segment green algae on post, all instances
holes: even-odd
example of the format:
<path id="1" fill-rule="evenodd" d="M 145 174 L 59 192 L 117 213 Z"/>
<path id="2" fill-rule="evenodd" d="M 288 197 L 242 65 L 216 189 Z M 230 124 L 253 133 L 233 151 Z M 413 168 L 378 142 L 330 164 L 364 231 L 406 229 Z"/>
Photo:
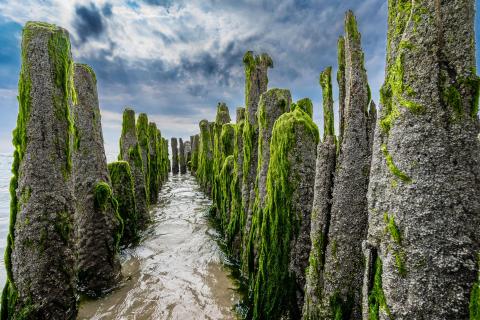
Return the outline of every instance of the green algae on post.
<path id="1" fill-rule="evenodd" d="M 123 233 L 120 242 L 121 245 L 127 245 L 131 243 L 135 243 L 138 239 L 139 229 L 138 219 L 135 206 L 134 180 L 131 173 L 129 163 L 125 161 L 117 161 L 108 164 L 108 169 L 112 185 L 112 191 L 118 205 L 118 212 L 123 222 Z"/>
<path id="2" fill-rule="evenodd" d="M 131 172 L 134 179 L 135 198 L 136 212 L 138 216 L 138 222 L 143 229 L 150 221 L 151 219 L 148 207 L 147 190 L 148 186 L 145 179 L 144 163 L 138 140 L 135 121 L 135 113 L 131 108 L 126 108 L 123 113 L 122 132 L 120 140 L 120 149 L 119 160 L 123 160 L 129 163 Z"/>
<path id="3" fill-rule="evenodd" d="M 319 141 L 319 131 L 310 116 L 301 109 L 298 108 L 279 117 L 274 126 L 271 143 L 271 150 L 267 182 L 267 202 L 261 226 L 261 239 L 258 271 L 256 275 L 252 293 L 253 299 L 253 319 L 278 319 L 289 313 L 292 317 L 299 316 L 302 301 L 297 301 L 296 289 L 303 287 L 301 281 L 306 265 L 298 264 L 303 253 L 295 251 L 301 248 L 291 248 L 291 244 L 309 223 L 310 210 L 303 212 L 300 203 L 309 202 L 313 195 L 302 190 L 308 190 L 308 186 L 313 187 L 313 180 L 315 164 L 315 149 L 311 146 L 316 146 Z M 298 255 L 296 262 L 290 265 L 291 254 Z M 297 143 L 298 139 L 302 139 L 302 143 Z"/>

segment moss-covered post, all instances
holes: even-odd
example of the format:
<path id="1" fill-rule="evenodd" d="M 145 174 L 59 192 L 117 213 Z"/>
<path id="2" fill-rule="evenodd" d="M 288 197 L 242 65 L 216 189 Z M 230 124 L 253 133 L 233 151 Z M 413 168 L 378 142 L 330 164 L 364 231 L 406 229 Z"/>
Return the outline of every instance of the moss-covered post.
<path id="1" fill-rule="evenodd" d="M 246 215 L 245 230 L 246 235 L 250 233 L 253 208 L 253 204 L 255 200 L 255 186 L 258 157 L 258 131 L 259 129 L 257 116 L 258 104 L 261 94 L 267 91 L 268 83 L 268 77 L 267 72 L 269 67 L 273 67 L 273 60 L 265 53 L 254 56 L 252 52 L 248 50 L 243 58 L 245 73 L 245 100 L 246 108 L 245 112 L 246 116 L 243 135 L 243 151 L 244 155 L 243 168 L 242 195 L 242 207 Z M 247 265 L 241 268 L 246 272 Z"/>
<path id="2" fill-rule="evenodd" d="M 334 128 L 333 105 L 333 99 L 332 88 L 331 73 L 332 67 L 328 67 L 323 71 L 321 72 L 319 80 L 320 85 L 322 89 L 323 108 L 324 128 L 324 139 L 325 141 L 327 136 L 334 136 Z"/>
<path id="3" fill-rule="evenodd" d="M 212 179 L 213 183 L 212 190 L 212 198 L 217 209 L 217 216 L 218 218 L 223 214 L 218 210 L 220 209 L 218 206 L 221 200 L 220 183 L 220 179 L 219 175 L 221 170 L 223 166 L 223 161 L 225 157 L 222 143 L 221 136 L 223 126 L 231 121 L 228 106 L 224 103 L 218 103 L 217 108 L 216 120 L 213 127 L 213 142 L 214 140 L 213 149 L 213 175 Z M 232 144 L 232 154 L 233 152 L 233 142 Z"/>
<path id="4" fill-rule="evenodd" d="M 77 105 L 73 106 L 74 126 L 74 140 L 72 158 L 75 201 L 75 216 L 74 223 L 76 247 L 76 265 L 78 276 L 78 285 L 79 291 L 90 296 L 98 296 L 104 291 L 112 288 L 120 278 L 120 265 L 118 253 L 118 243 L 121 237 L 122 229 L 122 221 L 117 211 L 117 201 L 114 199 L 107 167 L 102 131 L 95 76 L 93 70 L 88 66 L 80 64 L 75 64 L 74 84 L 77 95 Z"/>
<path id="5" fill-rule="evenodd" d="M 186 154 L 187 167 L 189 171 L 192 171 L 192 154 L 193 150 L 194 136 L 190 136 L 190 140 L 186 142 L 185 150 Z"/>
<path id="6" fill-rule="evenodd" d="M 187 169 L 186 168 L 186 163 L 185 150 L 185 146 L 183 141 L 182 138 L 179 138 L 179 164 L 180 172 L 181 174 L 185 174 Z"/>
<path id="7" fill-rule="evenodd" d="M 242 246 L 242 239 L 245 222 L 245 216 L 242 207 L 242 191 L 243 169 L 243 131 L 245 120 L 245 108 L 239 107 L 236 111 L 236 120 L 234 138 L 234 147 L 233 158 L 234 162 L 233 177 L 230 189 L 232 199 L 231 200 L 231 210 L 228 228 L 226 231 L 226 236 L 227 244 L 231 253 L 235 258 L 239 259 Z"/>
<path id="8" fill-rule="evenodd" d="M 199 124 L 200 132 L 200 136 L 199 151 L 198 160 L 197 179 L 207 195 L 210 195 L 212 185 L 211 180 L 213 169 L 213 147 L 211 137 L 210 123 L 206 120 L 201 120 Z"/>
<path id="9" fill-rule="evenodd" d="M 146 185 L 142 156 L 138 142 L 135 121 L 135 111 L 129 108 L 126 108 L 123 113 L 122 133 L 120 139 L 120 151 L 119 160 L 123 160 L 129 163 L 132 175 L 134 179 L 136 211 L 139 223 L 142 228 L 151 220 L 148 206 L 147 191 L 148 185 Z"/>
<path id="10" fill-rule="evenodd" d="M 138 239 L 139 230 L 138 219 L 135 208 L 135 202 L 134 179 L 131 172 L 129 163 L 125 161 L 117 161 L 108 164 L 108 169 L 112 185 L 113 194 L 118 203 L 118 213 L 122 219 L 123 223 L 123 233 L 120 242 L 121 245 L 126 246 L 137 241 Z"/>
<path id="11" fill-rule="evenodd" d="M 168 143 L 168 139 L 165 139 L 164 141 L 166 148 L 165 147 L 166 152 L 166 156 L 165 160 L 167 171 L 167 179 L 168 177 L 168 173 L 172 172 L 172 167 L 170 159 L 168 152 L 169 148 Z"/>
<path id="12" fill-rule="evenodd" d="M 244 250 L 242 257 L 242 262 L 244 266 L 248 266 L 248 272 L 251 273 L 256 270 L 258 247 L 260 234 L 259 228 L 265 207 L 267 191 L 267 175 L 270 157 L 270 142 L 275 121 L 284 113 L 290 111 L 292 100 L 290 91 L 286 89 L 271 89 L 261 94 L 257 113 L 259 128 L 258 151 L 257 175 L 255 183 L 255 190 L 256 197 L 253 205 L 252 220 L 250 231 L 246 236 Z"/>
<path id="13" fill-rule="evenodd" d="M 153 204 L 157 203 L 158 199 L 159 188 L 160 182 L 160 147 L 159 143 L 158 130 L 155 123 L 151 122 L 148 125 L 148 145 L 150 166 L 149 175 L 149 189 L 150 203 Z"/>
<path id="14" fill-rule="evenodd" d="M 480 247 L 480 203 L 478 195 L 480 187 L 478 102 L 480 81 L 475 71 L 475 43 L 474 24 L 475 4 L 474 0 L 428 1 L 389 1 L 386 76 L 381 92 L 381 112 L 375 132 L 370 183 L 368 193 L 369 215 L 368 245 L 366 252 L 370 254 L 373 266 L 365 278 L 368 294 L 363 309 L 369 311 L 369 318 L 414 319 L 479 319 L 479 286 L 477 264 Z"/>
<path id="15" fill-rule="evenodd" d="M 191 169 L 192 174 L 194 174 L 195 176 L 198 166 L 198 161 L 200 142 L 200 135 L 198 134 L 197 133 L 194 137 L 193 141 L 192 150 Z"/>
<path id="16" fill-rule="evenodd" d="M 74 67 L 71 55 L 69 35 L 67 31 L 54 25 L 36 22 L 29 22 L 24 26 L 21 46 L 22 54 L 22 62 L 19 80 L 19 110 L 16 128 L 13 132 L 14 157 L 10 187 L 10 221 L 5 254 L 5 264 L 7 275 L 7 281 L 2 294 L 1 311 L 1 319 L 75 319 L 77 311 L 75 287 L 73 234 L 74 200 L 72 186 L 72 159 L 71 155 L 73 136 L 73 124 L 71 112 L 71 103 L 76 97 L 73 82 Z"/>
<path id="17" fill-rule="evenodd" d="M 219 212 L 222 231 L 224 233 L 228 226 L 231 214 L 231 201 L 232 197 L 230 187 L 233 176 L 234 165 L 233 160 L 235 125 L 227 123 L 222 126 L 222 130 L 220 136 L 220 148 L 221 152 L 220 157 L 220 161 L 221 165 L 220 172 L 217 182 L 218 192 L 216 200 L 216 204 Z"/>
<path id="18" fill-rule="evenodd" d="M 308 255 L 310 251 L 310 216 L 313 198 L 315 174 L 316 146 L 319 141 L 319 134 L 318 129 L 309 115 L 300 108 L 284 114 L 277 119 L 274 126 L 270 146 L 270 158 L 267 179 L 267 190 L 266 203 L 260 228 L 261 238 L 259 254 L 259 264 L 254 286 L 251 287 L 253 300 L 253 319 L 279 319 L 284 318 L 299 319 L 301 309 L 303 305 L 303 290 L 305 283 L 305 270 L 308 264 Z"/>
<path id="19" fill-rule="evenodd" d="M 172 173 L 174 174 L 178 174 L 179 172 L 179 162 L 178 145 L 177 138 L 171 138 L 172 157 Z"/>
<path id="20" fill-rule="evenodd" d="M 340 36 L 337 43 L 337 54 L 338 64 L 337 77 L 337 81 L 339 92 L 339 130 L 338 141 L 340 145 L 343 139 L 345 123 L 344 114 L 345 116 L 345 104 L 346 86 L 345 63 L 345 38 L 342 36 Z"/>
<path id="21" fill-rule="evenodd" d="M 371 156 L 369 152 L 368 116 L 369 94 L 366 72 L 364 66 L 364 55 L 361 48 L 361 38 L 353 12 L 347 11 L 345 19 L 345 54 L 346 94 L 344 117 L 344 130 L 338 160 L 332 199 L 330 226 L 328 231 L 325 257 L 322 311 L 325 318 L 335 318 L 341 316 L 345 319 L 359 319 L 361 315 L 361 291 L 363 275 L 363 267 L 362 242 L 365 238 L 367 227 L 367 207 L 366 196 Z"/>
<path id="22" fill-rule="evenodd" d="M 149 204 L 150 196 L 149 192 L 150 190 L 150 152 L 149 139 L 148 120 L 148 116 L 144 113 L 140 113 L 137 120 L 136 127 L 139 146 L 142 158 L 143 168 L 145 178 L 145 182 L 147 195 L 147 204 Z"/>
<path id="23" fill-rule="evenodd" d="M 333 97 L 331 87 L 331 67 L 327 67 L 320 75 L 320 84 L 322 88 L 323 98 L 324 130 L 324 140 L 317 145 L 316 173 L 315 178 L 314 197 L 311 216 L 311 229 L 310 233 L 311 243 L 311 248 L 308 268 L 306 274 L 305 299 L 303 310 L 303 319 L 308 320 L 313 320 L 322 319 L 320 311 L 323 287 L 323 275 L 325 259 L 325 252 L 328 241 L 328 235 L 331 216 L 332 193 L 336 163 L 336 139 L 333 126 L 334 121 L 333 106 Z"/>
<path id="24" fill-rule="evenodd" d="M 162 137 L 160 130 L 158 130 L 158 133 L 160 141 L 161 150 L 160 169 L 161 177 L 160 186 L 168 179 L 168 175 L 170 171 L 170 166 L 168 149 L 168 141 L 167 139 Z"/>

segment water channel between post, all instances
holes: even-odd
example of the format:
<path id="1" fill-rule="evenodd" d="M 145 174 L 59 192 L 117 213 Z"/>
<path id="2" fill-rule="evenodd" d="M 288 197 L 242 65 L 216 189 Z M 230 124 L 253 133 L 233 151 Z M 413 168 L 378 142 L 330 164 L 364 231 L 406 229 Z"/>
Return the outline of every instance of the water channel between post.
<path id="1" fill-rule="evenodd" d="M 161 189 L 158 204 L 151 208 L 154 222 L 144 234 L 141 245 L 122 251 L 122 271 L 124 278 L 119 288 L 108 295 L 97 300 L 85 301 L 81 302 L 78 319 L 133 319 L 235 319 L 235 313 L 232 308 L 240 299 L 239 294 L 234 290 L 235 286 L 229 276 L 229 270 L 222 264 L 223 255 L 215 240 L 217 233 L 209 223 L 206 213 L 212 202 L 203 193 L 194 178 L 189 174 L 171 176 Z"/>

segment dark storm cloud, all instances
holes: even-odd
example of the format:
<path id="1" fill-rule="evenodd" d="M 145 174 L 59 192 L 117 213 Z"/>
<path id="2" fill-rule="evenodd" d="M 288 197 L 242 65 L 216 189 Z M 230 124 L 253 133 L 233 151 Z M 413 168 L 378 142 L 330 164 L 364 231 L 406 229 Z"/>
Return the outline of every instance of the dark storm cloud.
<path id="1" fill-rule="evenodd" d="M 152 5 L 168 7 L 172 4 L 172 0 L 143 0 L 143 2 L 148 3 L 146 4 Z"/>
<path id="2" fill-rule="evenodd" d="M 112 14 L 112 4 L 110 3 L 106 3 L 102 8 L 102 12 L 105 17 L 110 17 Z"/>
<path id="3" fill-rule="evenodd" d="M 75 17 L 73 22 L 73 26 L 75 29 L 79 38 L 82 43 L 86 42 L 90 37 L 97 38 L 104 33 L 106 26 L 104 19 L 101 13 L 102 11 L 106 12 L 106 16 L 111 15 L 111 6 L 107 5 L 102 9 L 97 8 L 92 2 L 89 6 L 77 6 L 75 10 Z"/>

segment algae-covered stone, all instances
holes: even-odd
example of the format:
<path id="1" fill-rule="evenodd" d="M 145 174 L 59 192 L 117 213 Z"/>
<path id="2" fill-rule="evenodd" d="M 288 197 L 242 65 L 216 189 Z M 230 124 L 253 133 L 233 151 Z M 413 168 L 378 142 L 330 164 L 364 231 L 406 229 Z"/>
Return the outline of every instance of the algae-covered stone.
<path id="1" fill-rule="evenodd" d="M 369 94 L 366 72 L 364 66 L 364 55 L 361 48 L 361 37 L 358 31 L 355 17 L 350 10 L 345 16 L 345 58 L 346 90 L 344 117 L 344 130 L 338 160 L 332 199 L 331 216 L 325 257 L 322 312 L 325 319 L 336 318 L 340 313 L 344 319 L 359 319 L 361 315 L 361 291 L 363 275 L 363 266 L 362 241 L 366 238 L 367 222 L 367 207 L 366 196 L 371 156 L 369 152 L 368 116 Z"/>
<path id="2" fill-rule="evenodd" d="M 245 240 L 249 242 L 245 244 L 244 259 L 244 264 L 248 262 L 248 268 L 249 272 L 254 272 L 257 261 L 257 253 L 259 238 L 259 227 L 261 222 L 267 194 L 267 175 L 270 157 L 270 142 L 275 121 L 284 113 L 290 111 L 290 108 L 292 100 L 290 91 L 286 89 L 271 89 L 261 95 L 258 108 L 259 137 L 258 142 L 258 151 L 257 174 L 255 185 L 255 191 L 256 197 L 254 202 L 250 232 Z"/>
<path id="3" fill-rule="evenodd" d="M 161 149 L 160 147 L 159 132 L 155 123 L 151 122 L 148 125 L 148 144 L 150 168 L 149 171 L 149 194 L 150 198 L 149 203 L 153 204 L 157 203 L 158 199 L 159 188 L 161 181 L 160 174 L 160 157 L 161 157 L 160 153 Z"/>
<path id="4" fill-rule="evenodd" d="M 369 318 L 388 319 L 478 319 L 477 263 L 480 243 L 478 228 L 480 221 L 480 181 L 479 150 L 478 95 L 480 82 L 475 70 L 474 0 L 425 1 L 390 1 L 389 9 L 386 76 L 381 92 L 381 110 L 374 141 L 370 182 L 368 193 L 369 215 L 368 247 L 377 264 L 365 278 L 364 282 L 370 297 L 363 308 L 369 310 Z"/>
<path id="5" fill-rule="evenodd" d="M 278 319 L 285 318 L 298 319 L 303 302 L 303 290 L 305 283 L 305 270 L 308 264 L 308 257 L 310 250 L 310 215 L 312 207 L 314 188 L 316 151 L 315 147 L 319 141 L 319 134 L 318 129 L 308 114 L 298 107 L 293 111 L 283 114 L 275 123 L 273 130 L 270 147 L 270 159 L 267 180 L 267 197 L 261 227 L 261 241 L 259 253 L 259 264 L 253 292 L 253 319 Z"/>
<path id="6" fill-rule="evenodd" d="M 136 126 L 138 142 L 141 154 L 143 166 L 143 170 L 145 178 L 145 182 L 147 195 L 147 204 L 149 203 L 150 197 L 149 190 L 150 192 L 150 150 L 149 139 L 148 120 L 148 116 L 144 113 L 140 113 L 137 120 Z"/>
<path id="7" fill-rule="evenodd" d="M 243 147 L 244 159 L 243 163 L 242 200 L 242 209 L 246 215 L 246 220 L 244 230 L 245 234 L 249 234 L 250 231 L 253 207 L 253 203 L 255 199 L 255 186 L 258 157 L 258 121 L 257 116 L 258 104 L 261 94 L 267 91 L 268 81 L 267 71 L 269 67 L 273 67 L 272 59 L 265 53 L 254 56 L 252 52 L 248 51 L 243 58 L 245 73 L 245 100 L 246 108 L 245 112 L 246 116 L 243 133 Z M 245 273 L 249 269 L 247 265 L 243 264 L 242 268 Z"/>
<path id="8" fill-rule="evenodd" d="M 123 233 L 119 243 L 125 246 L 134 243 L 138 240 L 139 226 L 137 214 L 135 208 L 135 201 L 134 180 L 131 172 L 129 163 L 125 161 L 117 161 L 108 164 L 108 169 L 112 185 L 113 194 L 118 203 L 118 213 L 123 221 Z"/>
<path id="9" fill-rule="evenodd" d="M 172 157 L 172 173 L 174 174 L 178 174 L 179 172 L 179 162 L 178 145 L 177 138 L 171 138 Z"/>
<path id="10" fill-rule="evenodd" d="M 336 162 L 336 144 L 333 125 L 334 121 L 333 110 L 333 96 L 331 88 L 331 67 L 327 67 L 320 75 L 320 84 L 322 88 L 323 102 L 324 126 L 324 140 L 318 144 L 317 149 L 316 170 L 313 205 L 312 206 L 310 239 L 311 237 L 311 248 L 308 268 L 306 273 L 305 302 L 303 308 L 303 319 L 314 320 L 321 319 L 321 303 L 323 287 L 323 275 L 325 260 L 325 252 L 328 241 L 328 237 L 331 215 L 332 195 Z"/>
<path id="11" fill-rule="evenodd" d="M 79 291 L 91 296 L 96 296 L 113 287 L 120 278 L 120 265 L 118 253 L 118 243 L 121 237 L 122 229 L 122 221 L 117 212 L 117 202 L 113 197 L 107 166 L 103 140 L 95 77 L 92 69 L 86 65 L 76 64 L 74 78 L 75 89 L 77 94 L 77 104 L 73 108 L 74 123 L 73 168 L 75 203 L 75 219 L 76 265 L 78 276 L 78 287 Z"/>
<path id="12" fill-rule="evenodd" d="M 132 175 L 134 179 L 136 212 L 140 226 L 143 227 L 151 220 L 148 208 L 147 190 L 147 183 L 146 185 L 142 156 L 137 137 L 135 122 L 135 113 L 132 109 L 126 108 L 123 113 L 122 133 L 120 140 L 120 151 L 119 160 L 123 160 L 129 163 Z"/>
<path id="13" fill-rule="evenodd" d="M 186 165 L 185 148 L 184 143 L 182 139 L 183 138 L 179 138 L 179 162 L 180 172 L 181 174 L 185 174 L 186 172 Z"/>
<path id="14" fill-rule="evenodd" d="M 19 80 L 19 111 L 17 119 L 17 126 L 13 133 L 14 157 L 10 187 L 11 202 L 10 207 L 10 221 L 5 258 L 7 281 L 2 294 L 1 319 L 75 319 L 77 312 L 75 285 L 73 228 L 74 208 L 71 149 L 72 134 L 71 101 L 76 99 L 73 83 L 74 66 L 71 56 L 69 35 L 67 31 L 54 25 L 36 22 L 29 22 L 24 26 L 21 46 L 22 54 L 22 62 Z"/>

